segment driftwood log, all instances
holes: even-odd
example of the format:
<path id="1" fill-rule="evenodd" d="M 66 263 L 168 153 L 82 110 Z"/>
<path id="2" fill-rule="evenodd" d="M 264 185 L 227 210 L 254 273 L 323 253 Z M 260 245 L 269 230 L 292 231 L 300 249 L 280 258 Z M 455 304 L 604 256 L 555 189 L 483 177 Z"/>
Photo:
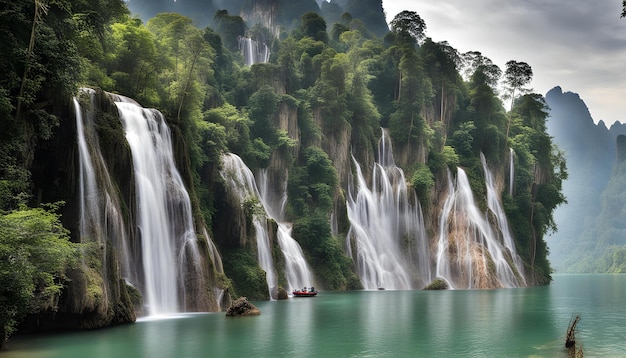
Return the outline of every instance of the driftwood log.
<path id="1" fill-rule="evenodd" d="M 568 358 L 582 358 L 583 356 L 582 344 L 579 344 L 577 350 L 577 344 L 575 335 L 576 333 L 576 328 L 581 318 L 579 313 L 571 318 L 568 328 L 566 333 L 565 346 L 568 352 Z"/>

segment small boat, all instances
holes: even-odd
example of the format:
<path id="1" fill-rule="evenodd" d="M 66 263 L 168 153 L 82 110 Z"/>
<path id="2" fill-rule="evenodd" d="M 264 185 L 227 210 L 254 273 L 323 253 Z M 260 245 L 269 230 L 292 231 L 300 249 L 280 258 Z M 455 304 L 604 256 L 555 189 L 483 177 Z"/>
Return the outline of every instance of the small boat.
<path id="1" fill-rule="evenodd" d="M 317 295 L 317 292 L 314 287 L 312 287 L 309 289 L 308 290 L 305 286 L 304 288 L 300 290 L 300 289 L 292 291 L 293 296 L 296 297 L 313 297 Z"/>

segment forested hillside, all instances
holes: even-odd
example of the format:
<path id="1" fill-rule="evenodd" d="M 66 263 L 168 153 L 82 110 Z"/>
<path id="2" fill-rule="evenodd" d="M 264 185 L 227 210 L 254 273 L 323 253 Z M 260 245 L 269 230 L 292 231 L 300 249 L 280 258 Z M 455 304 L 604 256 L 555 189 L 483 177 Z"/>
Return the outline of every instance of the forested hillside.
<path id="1" fill-rule="evenodd" d="M 502 70 L 479 52 L 460 53 L 446 42 L 432 42 L 418 13 L 398 13 L 387 32 L 377 23 L 371 29 L 366 18 L 383 18 L 381 2 L 339 1 L 338 12 L 303 1 L 314 10 L 291 18 L 300 1 L 229 2 L 229 9 L 216 9 L 208 27 L 198 27 L 189 17 L 173 12 L 155 14 L 145 21 L 130 13 L 122 0 L 4 2 L 0 14 L 0 113 L 1 121 L 0 204 L 3 209 L 0 242 L 0 335 L 7 337 L 26 316 L 27 328 L 94 328 L 132 321 L 139 310 L 143 288 L 124 274 L 124 262 L 114 238 L 83 237 L 79 166 L 78 113 L 92 111 L 102 165 L 94 170 L 107 181 L 109 198 L 119 198 L 120 226 L 135 227 L 133 162 L 121 123 L 120 94 L 161 112 L 171 132 L 173 156 L 191 201 L 194 243 L 203 251 L 201 285 L 195 295 L 203 298 L 201 305 L 185 295 L 181 305 L 183 310 L 217 310 L 227 301 L 222 296 L 244 295 L 254 300 L 275 297 L 266 279 L 270 273 L 260 267 L 256 221 L 264 207 L 252 195 L 236 202 L 225 167 L 232 154 L 238 155 L 253 174 L 267 177 L 274 192 L 283 187 L 286 200 L 280 219 L 262 219 L 268 229 L 278 286 L 287 287 L 286 260 L 279 251 L 280 221 L 287 221 L 319 288 L 329 290 L 394 287 L 380 278 L 367 281 L 353 211 L 359 192 L 379 178 L 378 168 L 394 172 L 392 190 L 406 187 L 407 204 L 424 230 L 400 235 L 392 244 L 406 261 L 407 278 L 401 287 L 420 289 L 439 277 L 460 288 L 488 288 L 550 283 L 550 270 L 544 236 L 555 227 L 553 212 L 564 201 L 561 184 L 567 176 L 564 159 L 546 132 L 547 106 L 543 96 L 523 90 L 532 79 L 532 68 L 523 62 L 511 61 Z M 239 43 L 246 38 L 269 46 L 269 61 L 246 66 Z M 271 28 L 239 14 L 270 14 L 278 27 Z M 141 245 L 144 229 L 128 229 L 132 248 Z M 23 226 L 41 220 L 38 237 Z M 463 266 L 464 249 L 474 260 L 470 266 Z M 497 215 L 494 206 L 503 206 L 506 217 Z M 43 245 L 63 255 L 38 250 Z M 181 279 L 188 295 L 189 276 Z M 139 278 L 148 274 L 145 267 L 136 273 Z M 28 272 L 15 280 L 15 272 Z"/>

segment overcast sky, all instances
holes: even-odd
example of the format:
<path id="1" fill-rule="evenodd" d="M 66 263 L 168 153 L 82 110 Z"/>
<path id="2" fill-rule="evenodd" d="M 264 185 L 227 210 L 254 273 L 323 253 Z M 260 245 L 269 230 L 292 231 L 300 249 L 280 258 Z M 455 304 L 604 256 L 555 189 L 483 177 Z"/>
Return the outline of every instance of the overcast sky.
<path id="1" fill-rule="evenodd" d="M 416 11 L 425 22 L 427 27 L 426 35 L 436 42 L 445 41 L 461 52 L 476 50 L 489 58 L 503 70 L 508 60 L 524 61 L 533 68 L 534 76 L 530 85 L 536 93 L 544 94 L 558 84 L 564 90 L 578 93 L 587 105 L 595 121 L 604 120 L 609 127 L 615 121 L 626 122 L 626 18 L 620 19 L 622 0 L 400 0 L 383 0 L 383 6 L 389 23 L 395 15 L 404 10 Z"/>

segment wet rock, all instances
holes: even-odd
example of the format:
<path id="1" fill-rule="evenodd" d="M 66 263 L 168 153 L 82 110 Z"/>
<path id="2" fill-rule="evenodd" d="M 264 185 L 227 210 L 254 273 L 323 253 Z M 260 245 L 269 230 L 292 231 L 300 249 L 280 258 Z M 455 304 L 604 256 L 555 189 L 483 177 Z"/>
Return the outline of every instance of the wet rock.
<path id="1" fill-rule="evenodd" d="M 258 315 L 261 313 L 259 309 L 249 302 L 248 302 L 247 298 L 242 296 L 235 300 L 232 304 L 228 309 L 225 316 L 235 317 L 242 316 L 249 316 Z"/>
<path id="2" fill-rule="evenodd" d="M 285 300 L 289 298 L 288 296 L 288 292 L 283 287 L 279 287 L 278 289 L 278 293 L 277 298 L 279 300 Z"/>

